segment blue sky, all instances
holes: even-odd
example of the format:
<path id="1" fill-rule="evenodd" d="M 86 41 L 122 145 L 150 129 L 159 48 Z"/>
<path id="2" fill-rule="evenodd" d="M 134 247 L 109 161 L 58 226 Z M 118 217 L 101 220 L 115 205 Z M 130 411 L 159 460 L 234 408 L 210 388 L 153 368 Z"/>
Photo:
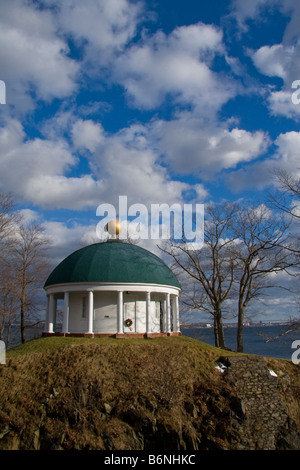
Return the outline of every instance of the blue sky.
<path id="1" fill-rule="evenodd" d="M 279 167 L 295 174 L 299 171 L 298 162 L 300 105 L 292 104 L 292 82 L 300 79 L 300 4 L 298 0 L 236 0 L 184 1 L 74 0 L 0 0 L 0 79 L 6 83 L 6 105 L 0 105 L 0 190 L 12 192 L 26 219 L 39 221 L 53 240 L 51 250 L 53 261 L 57 262 L 77 247 L 95 240 L 97 222 L 96 211 L 98 204 L 107 203 L 117 205 L 119 195 L 127 195 L 129 204 L 142 203 L 149 207 L 151 203 L 217 202 L 223 198 L 233 200 L 247 198 L 259 203 L 274 183 L 271 171 Z"/>

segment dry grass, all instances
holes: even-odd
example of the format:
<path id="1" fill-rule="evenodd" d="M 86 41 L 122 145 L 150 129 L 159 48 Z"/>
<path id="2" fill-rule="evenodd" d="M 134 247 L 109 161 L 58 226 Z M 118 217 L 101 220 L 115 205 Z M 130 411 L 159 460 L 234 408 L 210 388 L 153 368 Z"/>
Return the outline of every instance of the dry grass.
<path id="1" fill-rule="evenodd" d="M 145 340 L 141 339 L 119 340 L 112 339 L 64 338 L 55 337 L 33 340 L 7 352 L 7 365 L 0 368 L 0 385 L 1 389 L 0 406 L 0 429 L 6 426 L 21 440 L 21 447 L 30 448 L 35 447 L 34 440 L 51 441 L 68 448 L 85 446 L 99 448 L 105 448 L 105 435 L 113 436 L 111 428 L 119 429 L 119 449 L 133 440 L 127 425 L 118 421 L 118 416 L 123 416 L 139 403 L 146 417 L 155 414 L 158 421 L 175 420 L 182 420 L 183 402 L 193 395 L 196 381 L 219 381 L 219 375 L 214 368 L 216 359 L 223 351 L 187 337 L 168 337 Z M 107 405 L 113 412 L 107 422 Z"/>
<path id="2" fill-rule="evenodd" d="M 68 338 L 55 337 L 33 340 L 9 351 L 7 355 L 7 365 L 0 367 L 0 449 L 11 448 L 29 449 L 33 448 L 94 449 L 143 449 L 139 436 L 150 434 L 162 426 L 170 441 L 168 445 L 173 446 L 172 440 L 186 433 L 185 441 L 191 442 L 191 446 L 196 445 L 196 430 L 209 413 L 207 401 L 211 395 L 215 401 L 220 399 L 220 407 L 225 410 L 224 385 L 221 374 L 215 369 L 216 361 L 220 356 L 232 354 L 188 337 L 164 337 L 145 340 L 141 339 L 119 340 L 107 338 Z M 188 406 L 197 406 L 198 416 L 195 422 L 192 412 L 187 413 Z"/>

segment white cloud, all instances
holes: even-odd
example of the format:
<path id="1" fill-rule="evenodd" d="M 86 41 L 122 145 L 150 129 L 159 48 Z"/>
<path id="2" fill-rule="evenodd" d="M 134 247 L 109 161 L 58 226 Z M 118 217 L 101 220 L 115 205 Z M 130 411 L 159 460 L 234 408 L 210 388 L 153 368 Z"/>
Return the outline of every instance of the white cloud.
<path id="1" fill-rule="evenodd" d="M 105 189 L 103 196 L 105 202 L 116 202 L 119 195 L 126 195 L 130 204 L 135 203 L 140 203 L 147 204 L 157 202 L 164 202 L 169 203 L 181 200 L 182 196 L 182 192 L 191 188 L 188 184 L 177 181 L 171 180 L 167 169 L 157 162 L 157 156 L 147 139 L 145 133 L 146 129 L 142 126 L 132 126 L 112 136 L 106 136 L 99 145 L 91 161 L 91 165 L 94 172 L 98 177 L 105 181 Z"/>
<path id="2" fill-rule="evenodd" d="M 71 132 L 73 143 L 76 148 L 80 149 L 84 148 L 89 150 L 90 152 L 94 152 L 97 147 L 100 143 L 102 139 L 103 130 L 102 125 L 91 120 L 86 120 L 78 119 L 73 125 Z"/>
<path id="3" fill-rule="evenodd" d="M 73 109 L 64 110 L 63 109 L 58 111 L 47 120 L 42 120 L 38 123 L 40 130 L 41 134 L 47 139 L 52 140 L 63 139 L 65 135 L 70 135 L 72 127 L 78 118 L 77 118 L 76 114 Z"/>
<path id="4" fill-rule="evenodd" d="M 76 223 L 68 224 L 56 221 L 44 221 L 42 224 L 45 230 L 45 236 L 49 238 L 51 242 L 49 253 L 52 265 L 54 267 L 67 256 L 76 250 L 86 245 L 97 242 L 96 235 L 96 225 L 85 225 Z"/>
<path id="5" fill-rule="evenodd" d="M 300 63 L 299 59 L 300 47 L 300 34 L 297 44 L 290 45 L 278 44 L 271 46 L 263 46 L 252 54 L 252 59 L 255 65 L 262 74 L 272 77 L 278 77 L 282 79 L 283 83 L 281 90 L 270 89 L 268 100 L 269 107 L 274 115 L 283 115 L 290 118 L 299 119 L 300 115 L 299 105 L 294 104 L 292 100 L 292 96 L 295 90 L 292 87 L 293 82 L 300 79 Z"/>
<path id="6" fill-rule="evenodd" d="M 181 202 L 186 194 L 193 199 L 206 197 L 206 192 L 201 184 L 192 185 L 171 179 L 168 169 L 162 165 L 149 137 L 147 128 L 141 125 L 135 125 L 124 129 L 113 135 L 105 134 L 101 125 L 90 120 L 70 120 L 66 127 L 72 126 L 75 149 L 88 148 L 92 153 L 87 155 L 89 169 L 87 173 L 80 174 L 81 162 L 72 152 L 72 148 L 63 137 L 55 139 L 48 127 L 49 138 L 44 139 L 36 138 L 27 140 L 22 126 L 18 120 L 8 120 L 0 132 L 0 156 L 1 190 L 10 191 L 15 194 L 19 201 L 28 202 L 45 209 L 64 208 L 79 210 L 90 208 L 95 210 L 100 203 L 104 202 L 116 204 L 119 196 L 126 195 L 130 204 L 137 203 L 149 204 L 154 203 L 168 203 Z"/>
<path id="7" fill-rule="evenodd" d="M 186 104 L 196 107 L 199 113 L 204 106 L 206 115 L 211 110 L 215 111 L 231 97 L 235 94 L 235 85 L 211 70 L 210 65 L 216 54 L 225 54 L 222 42 L 222 32 L 214 26 L 199 23 L 194 25 L 178 27 L 167 36 L 162 31 L 148 38 L 144 38 L 143 43 L 131 47 L 114 62 L 114 80 L 123 85 L 129 98 L 134 106 L 147 109 L 153 109 L 160 105 L 168 96 L 172 97 L 175 103 Z"/>
<path id="8" fill-rule="evenodd" d="M 53 175 L 65 171 L 69 166 L 74 164 L 75 160 L 69 151 L 66 143 L 61 140 L 56 141 L 44 140 L 38 138 L 31 140 L 26 140 L 24 131 L 22 125 L 16 120 L 8 120 L 5 127 L 0 129 L 0 140 L 1 144 L 0 149 L 1 157 L 0 161 L 1 169 L 2 183 L 4 184 L 8 181 L 14 181 L 16 186 L 26 184 L 26 179 L 42 174 L 49 174 Z"/>
<path id="9" fill-rule="evenodd" d="M 41 215 L 38 211 L 33 210 L 26 208 L 28 209 L 21 209 L 19 212 L 20 215 L 22 219 L 22 224 L 26 226 L 40 221 Z"/>
<path id="10" fill-rule="evenodd" d="M 282 78 L 284 81 L 287 77 L 288 73 L 288 68 L 295 55 L 295 47 L 291 46 L 284 47 L 282 44 L 278 44 L 271 46 L 263 46 L 252 55 L 252 59 L 256 67 L 264 74 L 270 76 L 276 76 Z"/>
<path id="11" fill-rule="evenodd" d="M 275 183 L 274 172 L 276 170 L 284 170 L 296 177 L 300 177 L 299 149 L 300 147 L 300 132 L 293 131 L 278 135 L 274 143 L 277 148 L 273 156 L 261 161 L 255 163 L 237 171 L 231 173 L 226 176 L 227 183 L 231 190 L 239 192 L 240 191 L 256 188 L 261 190 Z"/>
<path id="12" fill-rule="evenodd" d="M 269 97 L 268 101 L 271 112 L 275 115 L 282 115 L 292 119 L 299 120 L 300 118 L 300 104 L 293 103 L 292 98 L 292 94 L 295 90 L 288 91 L 280 90 L 282 91 L 272 92 Z"/>
<path id="13" fill-rule="evenodd" d="M 44 0 L 44 4 L 55 7 L 56 13 L 56 21 L 61 27 L 64 33 L 72 36 L 79 45 L 82 44 L 85 51 L 86 59 L 92 59 L 96 53 L 98 65 L 105 64 L 113 59 L 112 54 L 122 49 L 136 34 L 137 26 L 143 10 L 143 3 L 139 1 L 133 2 L 126 0 L 85 0 L 85 2 L 80 2 L 72 0 Z M 90 63 L 90 67 L 94 68 L 94 64 Z"/>
<path id="14" fill-rule="evenodd" d="M 251 19 L 255 19 L 257 20 L 261 18 L 263 13 L 265 13 L 269 10 L 281 6 L 282 0 L 253 0 L 249 1 L 241 0 L 231 0 L 231 14 L 236 20 L 240 29 L 244 32 L 248 31 L 247 20 Z"/>
<path id="15" fill-rule="evenodd" d="M 15 120 L 9 120 L 0 131 L 0 160 L 1 190 L 10 191 L 19 199 L 32 203 L 44 208 L 63 208 L 82 209 L 88 206 L 97 207 L 98 194 L 101 189 L 101 182 L 95 181 L 91 175 L 84 175 L 76 178 L 64 175 L 79 163 L 72 153 L 66 141 L 62 140 L 44 140 L 37 138 L 30 140 L 26 140 L 24 131 L 20 123 Z"/>
<path id="16" fill-rule="evenodd" d="M 99 195 L 103 190 L 103 185 L 101 181 L 97 181 L 90 175 L 84 175 L 80 177 L 68 177 L 61 175 L 41 175 L 29 180 L 23 192 L 25 199 L 33 202 L 42 208 L 54 209 L 66 208 L 79 211 L 89 208 L 96 208 L 99 201 Z"/>
<path id="17" fill-rule="evenodd" d="M 222 126 L 216 122 L 208 122 L 194 117 L 187 113 L 183 113 L 177 120 L 156 122 L 153 128 L 153 133 L 158 142 L 159 149 L 164 156 L 165 160 L 175 172 L 186 174 L 193 173 L 201 173 L 201 176 L 210 176 L 224 169 L 232 168 L 236 167 L 238 163 L 251 161 L 263 153 L 267 148 L 269 141 L 268 137 L 261 131 L 254 132 L 252 133 L 243 129 L 235 128 L 230 129 L 225 125 Z"/>
<path id="18" fill-rule="evenodd" d="M 108 2 L 105 0 L 100 0 L 96 2 L 92 0 L 85 1 L 84 5 L 73 1 L 62 0 L 61 2 L 61 15 L 62 23 L 65 27 L 65 30 L 69 30 L 76 37 L 83 37 L 89 40 L 90 43 L 102 50 L 113 47 L 120 48 L 130 40 L 135 35 L 138 18 L 141 12 L 142 2 L 136 2 L 134 3 L 127 0 L 111 0 Z"/>
<path id="19" fill-rule="evenodd" d="M 78 72 L 78 64 L 68 56 L 68 45 L 62 38 L 58 37 L 53 15 L 48 11 L 35 8 L 34 4 L 17 0 L 12 0 L 8 2 L 0 2 L 0 40 L 1 46 L 0 51 L 1 77 L 7 84 L 7 103 L 16 105 L 18 110 L 34 106 L 30 94 L 33 90 L 37 97 L 44 100 L 49 100 L 55 97 L 62 98 L 72 93 L 76 88 L 75 80 Z"/>
<path id="20" fill-rule="evenodd" d="M 284 134 L 279 135 L 275 142 L 278 148 L 276 155 L 277 160 L 282 167 L 287 171 L 295 176 L 300 176 L 300 162 L 299 158 L 300 150 L 300 132 L 291 131 Z"/>
<path id="21" fill-rule="evenodd" d="M 261 74 L 271 77 L 277 77 L 283 80 L 280 90 L 273 85 L 265 89 L 268 95 L 267 103 L 273 115 L 280 115 L 297 120 L 299 120 L 300 114 L 299 106 L 292 103 L 292 95 L 293 91 L 291 87 L 294 80 L 300 80 L 300 64 L 299 60 L 300 46 L 299 21 L 300 19 L 300 5 L 298 0 L 254 0 L 250 2 L 245 2 L 242 0 L 232 0 L 232 14 L 236 19 L 240 27 L 241 31 L 246 32 L 248 29 L 247 20 L 254 19 L 257 21 L 263 21 L 267 19 L 268 13 L 276 12 L 280 12 L 289 19 L 281 43 L 264 45 L 257 50 L 249 52 L 254 64 Z"/>
<path id="22" fill-rule="evenodd" d="M 72 0 L 46 0 L 39 2 L 26 2 L 22 0 L 12 0 L 0 3 L 0 49 L 1 79 L 5 81 L 7 88 L 7 104 L 15 106 L 18 112 L 35 109 L 35 98 L 50 101 L 55 98 L 63 98 L 70 95 L 78 90 L 80 77 L 89 70 L 95 70 L 95 65 L 106 65 L 114 59 L 114 52 L 120 51 L 135 34 L 142 10 L 142 2 L 131 2 L 127 0 L 100 0 L 96 1 L 88 0 L 83 4 Z M 67 39 L 74 39 L 79 48 L 83 45 L 83 54 L 80 59 L 71 59 Z M 90 67 L 85 67 L 88 61 Z"/>
<path id="23" fill-rule="evenodd" d="M 243 32 L 247 32 L 248 28 L 247 23 L 248 19 L 254 19 L 257 21 L 263 21 L 267 18 L 269 13 L 276 12 L 282 12 L 289 20 L 283 38 L 283 43 L 286 44 L 291 43 L 294 39 L 299 37 L 300 4 L 298 0 L 252 0 L 248 2 L 241 0 L 231 0 L 231 15 L 236 19 L 239 26 Z"/>

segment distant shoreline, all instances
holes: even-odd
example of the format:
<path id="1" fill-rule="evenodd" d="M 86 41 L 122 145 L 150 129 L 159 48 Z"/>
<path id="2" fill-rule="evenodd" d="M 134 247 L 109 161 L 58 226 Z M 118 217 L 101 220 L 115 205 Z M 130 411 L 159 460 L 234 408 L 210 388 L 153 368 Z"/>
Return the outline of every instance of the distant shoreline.
<path id="1" fill-rule="evenodd" d="M 257 323 L 253 323 L 245 324 L 244 327 L 259 327 L 280 326 L 288 326 L 290 322 L 284 321 L 274 321 L 276 322 Z M 204 328 L 206 329 L 213 328 L 213 324 L 205 323 L 192 323 L 188 324 L 181 324 L 180 329 Z M 225 328 L 237 328 L 237 323 L 224 323 L 223 326 Z"/>

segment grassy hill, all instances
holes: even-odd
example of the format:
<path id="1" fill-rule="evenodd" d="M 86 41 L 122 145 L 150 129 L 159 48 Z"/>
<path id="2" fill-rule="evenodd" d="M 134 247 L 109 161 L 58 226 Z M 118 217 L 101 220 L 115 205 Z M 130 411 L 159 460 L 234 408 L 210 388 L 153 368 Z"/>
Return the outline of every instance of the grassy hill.
<path id="1" fill-rule="evenodd" d="M 239 419 L 231 405 L 232 399 L 236 394 L 232 386 L 216 368 L 219 357 L 237 354 L 218 349 L 194 339 L 183 337 L 164 337 L 145 340 L 141 339 L 119 340 L 107 338 L 102 339 L 46 337 L 30 341 L 7 352 L 6 365 L 0 366 L 0 449 L 76 449 L 157 450 L 234 448 L 238 439 Z M 293 385 L 283 393 L 290 407 L 289 413 L 300 430 L 300 412 L 297 394 L 300 389 L 300 376 L 298 367 L 284 360 L 267 359 L 268 366 L 281 371 L 282 377 L 288 376 Z"/>

